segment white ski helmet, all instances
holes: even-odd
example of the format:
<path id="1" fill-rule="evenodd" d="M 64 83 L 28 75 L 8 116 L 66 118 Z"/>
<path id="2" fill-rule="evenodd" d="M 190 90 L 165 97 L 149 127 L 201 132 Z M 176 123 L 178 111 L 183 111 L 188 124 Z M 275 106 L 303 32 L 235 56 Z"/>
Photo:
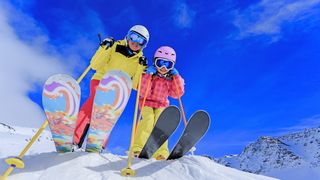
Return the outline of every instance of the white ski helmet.
<path id="1" fill-rule="evenodd" d="M 131 32 L 135 32 L 139 34 L 147 40 L 147 42 L 145 46 L 144 46 L 145 48 L 149 40 L 149 33 L 146 27 L 142 25 L 136 25 L 132 27 L 131 27 L 129 31 L 128 30 L 128 34 Z"/>

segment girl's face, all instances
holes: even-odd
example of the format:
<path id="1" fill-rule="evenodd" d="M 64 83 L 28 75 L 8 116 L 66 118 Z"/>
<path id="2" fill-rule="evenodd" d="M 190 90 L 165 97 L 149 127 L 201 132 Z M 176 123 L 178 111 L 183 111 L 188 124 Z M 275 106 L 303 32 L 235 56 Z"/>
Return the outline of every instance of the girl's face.
<path id="1" fill-rule="evenodd" d="M 165 74 L 169 72 L 170 70 L 174 68 L 174 61 L 163 58 L 154 58 L 154 64 L 158 72 L 164 75 Z"/>
<path id="2" fill-rule="evenodd" d="M 141 48 L 137 42 L 134 42 L 130 40 L 128 42 L 129 47 L 131 50 L 136 52 L 137 51 L 141 50 Z"/>
<path id="3" fill-rule="evenodd" d="M 157 71 L 164 75 L 165 74 L 169 72 L 169 70 L 168 70 L 164 67 L 160 68 L 157 68 Z"/>

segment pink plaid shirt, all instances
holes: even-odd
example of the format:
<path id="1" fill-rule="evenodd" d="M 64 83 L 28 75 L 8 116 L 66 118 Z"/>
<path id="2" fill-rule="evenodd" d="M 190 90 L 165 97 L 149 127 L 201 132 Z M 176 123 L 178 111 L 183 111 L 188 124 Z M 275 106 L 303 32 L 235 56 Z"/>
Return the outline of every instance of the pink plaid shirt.
<path id="1" fill-rule="evenodd" d="M 148 92 L 145 104 L 145 106 L 156 108 L 161 108 L 169 106 L 169 102 L 168 97 L 169 96 L 176 99 L 180 96 L 181 97 L 184 93 L 184 82 L 183 78 L 179 75 L 173 76 L 174 81 L 175 79 L 176 85 L 172 79 L 168 79 L 154 75 L 150 83 Z M 139 105 L 141 109 L 143 99 L 145 96 L 148 80 L 148 78 L 152 75 L 148 74 L 143 74 L 142 79 L 140 92 L 140 96 Z M 178 89 L 178 93 L 177 95 L 177 91 Z"/>

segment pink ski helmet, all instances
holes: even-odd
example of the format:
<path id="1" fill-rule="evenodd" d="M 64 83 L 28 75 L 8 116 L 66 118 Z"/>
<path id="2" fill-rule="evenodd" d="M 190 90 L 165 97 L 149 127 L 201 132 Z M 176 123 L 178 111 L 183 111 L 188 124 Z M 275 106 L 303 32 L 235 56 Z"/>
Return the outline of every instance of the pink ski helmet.
<path id="1" fill-rule="evenodd" d="M 168 59 L 169 60 L 174 62 L 175 64 L 176 60 L 176 54 L 174 49 L 168 46 L 161 46 L 161 47 L 157 49 L 154 55 L 154 60 L 158 58 Z"/>

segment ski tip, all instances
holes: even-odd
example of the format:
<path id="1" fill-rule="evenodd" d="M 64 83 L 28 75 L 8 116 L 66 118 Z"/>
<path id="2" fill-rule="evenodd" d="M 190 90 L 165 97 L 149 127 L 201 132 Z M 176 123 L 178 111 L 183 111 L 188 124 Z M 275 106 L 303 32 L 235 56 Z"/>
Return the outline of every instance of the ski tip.
<path id="1" fill-rule="evenodd" d="M 126 72 L 119 70 L 111 70 L 107 72 L 103 75 L 103 77 L 100 81 L 100 85 L 98 86 L 103 86 L 109 83 L 111 77 L 112 81 L 113 81 L 118 83 L 119 85 L 124 86 L 132 91 L 131 90 L 132 86 L 132 82 L 131 78 Z"/>
<path id="2" fill-rule="evenodd" d="M 170 108 L 177 109 L 179 110 L 179 108 L 175 105 L 169 105 L 169 106 L 164 109 Z"/>
<path id="3" fill-rule="evenodd" d="M 208 112 L 204 110 L 200 110 L 197 112 L 201 113 L 202 116 L 206 119 L 207 119 L 208 125 L 208 129 L 209 129 L 211 122 L 211 118 Z"/>
<path id="4" fill-rule="evenodd" d="M 180 109 L 176 106 L 175 105 L 171 105 L 167 107 L 162 111 L 162 113 L 160 114 L 167 112 L 165 113 L 178 114 L 179 115 L 179 119 L 181 119 L 181 113 Z"/>
<path id="5" fill-rule="evenodd" d="M 64 80 L 66 79 L 70 80 L 74 80 L 76 83 L 76 79 L 75 81 L 74 78 L 67 74 L 55 74 L 53 75 L 52 75 L 48 78 L 46 82 L 50 83 L 54 81 Z"/>
<path id="6" fill-rule="evenodd" d="M 196 115 L 200 115 L 207 119 L 209 119 L 209 122 L 211 120 L 210 116 L 208 112 L 204 110 L 197 110 L 192 116 Z"/>
<path id="7" fill-rule="evenodd" d="M 200 118 L 203 123 L 202 125 L 205 126 L 209 127 L 206 129 L 208 130 L 209 128 L 211 123 L 211 119 L 209 113 L 207 111 L 203 110 L 199 110 L 194 113 L 192 115 L 190 119 L 197 116 L 198 117 L 202 117 Z M 188 124 L 190 121 L 189 119 Z"/>
<path id="8" fill-rule="evenodd" d="M 68 84 L 68 86 L 72 86 L 72 87 L 76 92 L 80 94 L 80 87 L 78 83 L 75 79 L 70 76 L 66 74 L 54 74 L 48 78 L 43 86 L 43 89 L 47 88 L 56 83 Z"/>

